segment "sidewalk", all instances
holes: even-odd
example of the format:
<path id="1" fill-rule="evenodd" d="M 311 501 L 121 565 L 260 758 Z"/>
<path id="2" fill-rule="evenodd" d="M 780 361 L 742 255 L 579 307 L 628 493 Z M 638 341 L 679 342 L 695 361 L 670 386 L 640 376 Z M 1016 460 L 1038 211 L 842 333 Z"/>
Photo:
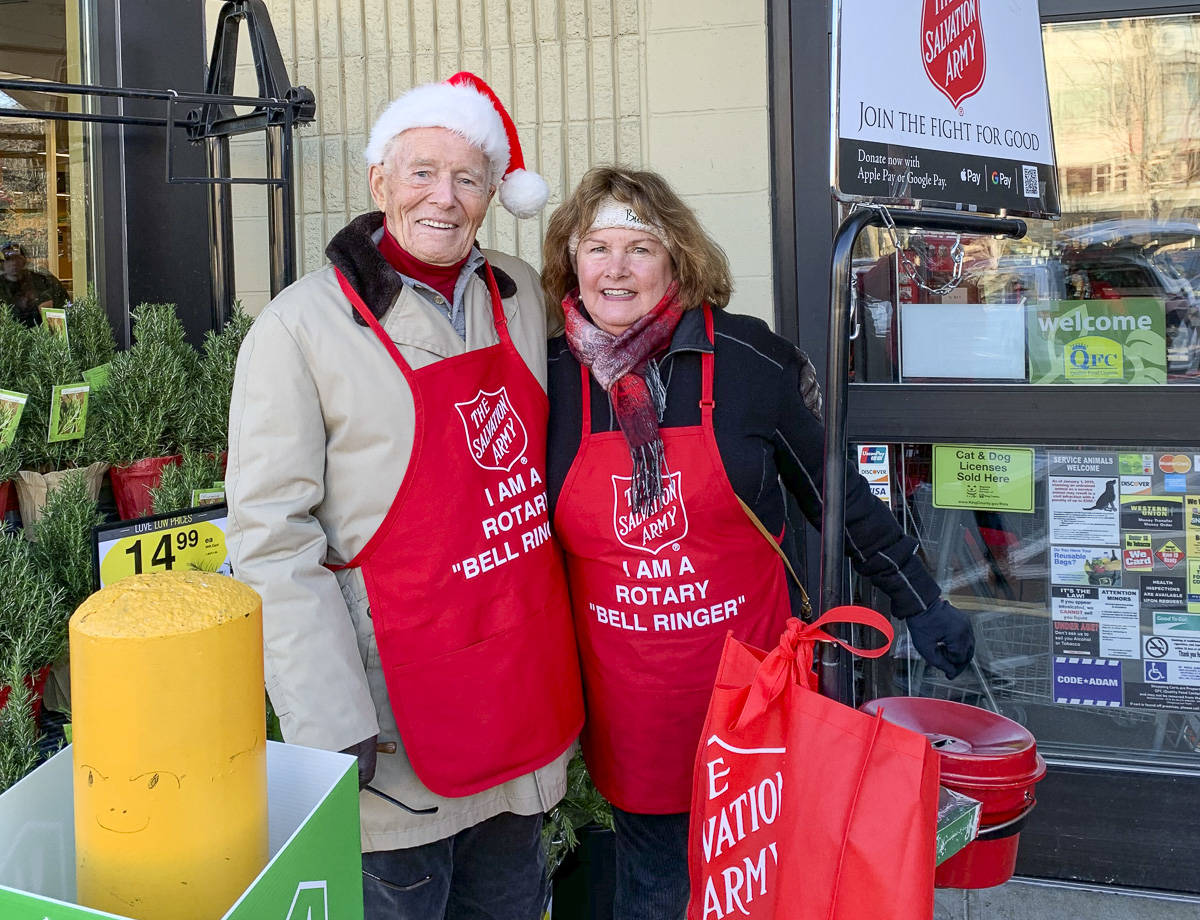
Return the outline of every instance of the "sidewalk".
<path id="1" fill-rule="evenodd" d="M 1062 920 L 1066 918 L 1085 918 L 1089 920 L 1195 920 L 1200 914 L 1200 897 L 1068 883 L 1056 883 L 1018 878 L 1002 886 L 976 891 L 941 890 L 937 892 L 934 920 Z"/>

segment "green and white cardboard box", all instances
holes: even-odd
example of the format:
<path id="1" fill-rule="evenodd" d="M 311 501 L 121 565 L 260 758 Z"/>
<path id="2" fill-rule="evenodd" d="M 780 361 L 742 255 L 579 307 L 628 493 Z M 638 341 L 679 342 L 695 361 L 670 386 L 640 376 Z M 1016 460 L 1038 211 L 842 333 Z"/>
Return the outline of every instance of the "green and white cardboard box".
<path id="1" fill-rule="evenodd" d="M 254 881 L 219 920 L 362 920 L 363 913 L 356 760 L 350 756 L 269 741 L 267 748 L 270 861 Z M 0 796 L 0 919 L 5 920 L 76 920 L 120 917 L 74 904 L 76 892 L 71 748 L 67 747 Z"/>

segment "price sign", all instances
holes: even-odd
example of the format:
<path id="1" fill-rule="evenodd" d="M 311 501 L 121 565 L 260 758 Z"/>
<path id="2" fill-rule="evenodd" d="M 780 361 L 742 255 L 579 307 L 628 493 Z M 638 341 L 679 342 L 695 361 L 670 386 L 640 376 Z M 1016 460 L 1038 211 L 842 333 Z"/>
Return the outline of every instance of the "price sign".
<path id="1" fill-rule="evenodd" d="M 97 587 L 104 587 L 131 575 L 180 570 L 197 570 L 232 575 L 225 538 L 227 516 L 226 505 L 215 505 L 93 528 L 93 548 Z"/>

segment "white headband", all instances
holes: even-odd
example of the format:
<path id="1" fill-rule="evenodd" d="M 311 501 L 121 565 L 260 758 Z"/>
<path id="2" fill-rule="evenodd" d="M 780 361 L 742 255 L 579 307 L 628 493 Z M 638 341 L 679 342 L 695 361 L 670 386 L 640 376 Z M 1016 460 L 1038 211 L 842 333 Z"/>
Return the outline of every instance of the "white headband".
<path id="1" fill-rule="evenodd" d="M 610 196 L 599 203 L 595 218 L 585 234 L 598 230 L 618 228 L 642 231 L 654 236 L 670 251 L 671 246 L 665 231 L 659 225 L 643 221 L 631 206 Z M 568 242 L 569 253 L 573 258 L 576 254 L 580 240 L 580 235 L 573 232 Z"/>

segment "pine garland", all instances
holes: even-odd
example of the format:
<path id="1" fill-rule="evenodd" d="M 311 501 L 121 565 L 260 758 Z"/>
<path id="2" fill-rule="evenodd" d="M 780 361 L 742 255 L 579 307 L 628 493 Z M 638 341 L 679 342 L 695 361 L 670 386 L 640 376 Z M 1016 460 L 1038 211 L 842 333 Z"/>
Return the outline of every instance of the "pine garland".
<path id="1" fill-rule="evenodd" d="M 591 780 L 581 754 L 577 753 L 568 765 L 567 788 L 564 798 L 546 814 L 542 835 L 542 842 L 547 854 L 547 875 L 552 876 L 564 859 L 579 843 L 577 830 L 587 825 L 598 825 L 611 830 L 613 826 L 611 806 L 596 789 Z"/>

